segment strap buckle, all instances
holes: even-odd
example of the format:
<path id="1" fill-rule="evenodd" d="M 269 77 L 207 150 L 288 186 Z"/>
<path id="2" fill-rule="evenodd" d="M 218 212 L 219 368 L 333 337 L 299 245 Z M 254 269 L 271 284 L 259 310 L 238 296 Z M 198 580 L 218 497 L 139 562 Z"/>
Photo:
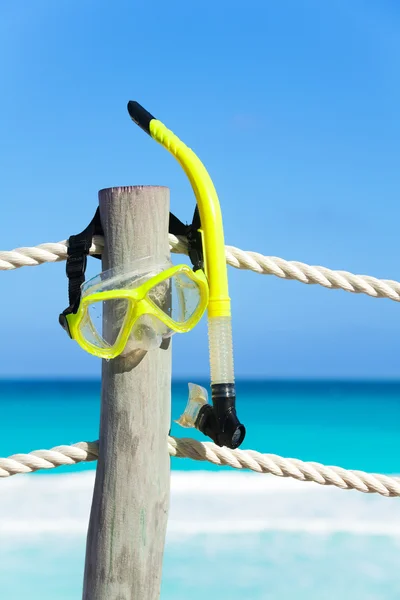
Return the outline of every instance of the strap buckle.
<path id="1" fill-rule="evenodd" d="M 196 204 L 196 206 L 191 224 L 185 225 L 174 215 L 170 212 L 169 232 L 175 235 L 183 236 L 187 237 L 188 243 L 188 254 L 193 266 L 194 271 L 201 269 L 204 269 L 204 259 L 202 241 L 202 237 L 200 231 L 201 225 L 198 207 Z"/>

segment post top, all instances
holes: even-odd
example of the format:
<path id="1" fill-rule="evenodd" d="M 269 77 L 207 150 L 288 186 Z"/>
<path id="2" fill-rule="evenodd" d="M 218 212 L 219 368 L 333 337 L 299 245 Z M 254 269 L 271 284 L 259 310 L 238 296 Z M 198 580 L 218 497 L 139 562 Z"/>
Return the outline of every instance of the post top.
<path id="1" fill-rule="evenodd" d="M 135 191 L 143 189 L 168 189 L 168 186 L 154 185 L 135 185 L 133 186 L 117 186 L 105 188 L 103 188 L 97 193 L 111 192 L 109 191 L 126 192 Z"/>

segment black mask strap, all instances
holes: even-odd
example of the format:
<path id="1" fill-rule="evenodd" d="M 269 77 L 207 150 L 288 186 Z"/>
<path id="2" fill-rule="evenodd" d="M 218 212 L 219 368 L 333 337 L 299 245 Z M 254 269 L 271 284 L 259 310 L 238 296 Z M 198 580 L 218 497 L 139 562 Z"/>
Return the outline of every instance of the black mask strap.
<path id="1" fill-rule="evenodd" d="M 102 235 L 103 231 L 100 220 L 100 213 L 98 207 L 92 220 L 85 230 L 78 234 L 69 237 L 68 244 L 68 254 L 66 266 L 66 272 L 68 279 L 68 290 L 70 307 L 63 312 L 68 314 L 72 312 L 76 312 L 80 302 L 81 290 L 81 286 L 85 280 L 85 274 L 87 263 L 87 259 L 92 243 L 93 235 Z M 101 259 L 101 255 L 92 255 L 96 258 Z"/>

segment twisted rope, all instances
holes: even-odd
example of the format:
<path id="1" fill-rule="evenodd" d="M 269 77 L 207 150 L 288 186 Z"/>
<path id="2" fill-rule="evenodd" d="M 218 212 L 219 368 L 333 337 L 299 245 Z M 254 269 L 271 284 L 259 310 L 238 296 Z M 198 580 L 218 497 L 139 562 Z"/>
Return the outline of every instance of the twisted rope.
<path id="1" fill-rule="evenodd" d="M 250 251 L 245 251 L 232 246 L 225 246 L 226 262 L 232 267 L 243 270 L 250 270 L 257 273 L 267 275 L 274 275 L 282 279 L 295 280 L 307 284 L 317 284 L 329 289 L 340 289 L 353 293 L 362 293 L 375 298 L 387 298 L 400 303 L 400 283 L 393 280 L 383 280 L 363 275 L 355 275 L 346 271 L 336 271 L 320 266 L 312 266 L 296 261 L 288 261 L 278 257 L 266 256 Z M 57 243 L 47 243 L 34 247 L 24 247 L 9 251 L 0 251 L 0 270 L 13 270 L 25 266 L 34 266 L 49 262 L 57 262 L 67 259 L 67 241 L 62 241 Z M 185 239 L 169 234 L 170 251 L 176 253 L 187 254 L 187 244 Z M 104 246 L 102 237 L 94 236 L 90 254 L 101 254 Z"/>
<path id="2" fill-rule="evenodd" d="M 238 469 L 247 469 L 260 473 L 266 473 L 281 477 L 289 477 L 302 481 L 309 481 L 324 485 L 330 485 L 346 490 L 352 489 L 365 493 L 376 493 L 386 497 L 400 497 L 400 478 L 349 470 L 333 466 L 326 466 L 313 462 L 306 462 L 296 459 L 289 459 L 271 454 L 262 454 L 252 450 L 231 450 L 225 447 L 221 448 L 210 442 L 201 442 L 188 438 L 180 438 L 168 437 L 168 443 L 169 455 L 181 458 L 189 458 L 200 461 L 207 461 L 220 466 L 228 466 Z M 0 477 L 8 477 L 15 474 L 28 473 L 42 469 L 49 469 L 64 465 L 70 465 L 86 461 L 92 461 L 98 459 L 98 441 L 94 442 L 81 442 L 71 446 L 64 445 L 55 447 L 50 450 L 40 450 L 25 454 L 18 454 L 5 458 L 0 458 Z"/>

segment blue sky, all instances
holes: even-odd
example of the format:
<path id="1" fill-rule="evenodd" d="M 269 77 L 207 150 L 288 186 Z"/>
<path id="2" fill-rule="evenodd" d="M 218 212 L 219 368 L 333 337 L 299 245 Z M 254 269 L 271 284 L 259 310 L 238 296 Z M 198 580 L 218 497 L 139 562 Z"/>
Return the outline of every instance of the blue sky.
<path id="1" fill-rule="evenodd" d="M 85 227 L 95 210 L 98 189 L 117 185 L 160 184 L 171 187 L 171 209 L 183 220 L 191 217 L 194 200 L 186 178 L 173 158 L 131 123 L 125 107 L 129 98 L 138 100 L 189 144 L 207 165 L 222 202 L 226 243 L 264 254 L 399 280 L 399 183 L 400 90 L 398 68 L 400 55 L 399 8 L 395 2 L 302 0 L 229 2 L 213 0 L 156 2 L 36 0 L 30 3 L 3 3 L 0 9 L 0 56 L 2 91 L 0 98 L 0 159 L 2 179 L 1 250 L 64 239 Z M 400 372 L 399 306 L 395 303 L 229 269 L 233 314 L 236 374 L 242 377 L 398 377 Z M 101 361 L 84 353 L 60 328 L 57 315 L 68 303 L 64 263 L 1 273 L 0 376 L 98 376 Z M 174 338 L 173 376 L 192 379 L 209 373 L 205 318 L 194 332 Z M 88 274 L 96 274 L 99 262 L 91 259 Z"/>

